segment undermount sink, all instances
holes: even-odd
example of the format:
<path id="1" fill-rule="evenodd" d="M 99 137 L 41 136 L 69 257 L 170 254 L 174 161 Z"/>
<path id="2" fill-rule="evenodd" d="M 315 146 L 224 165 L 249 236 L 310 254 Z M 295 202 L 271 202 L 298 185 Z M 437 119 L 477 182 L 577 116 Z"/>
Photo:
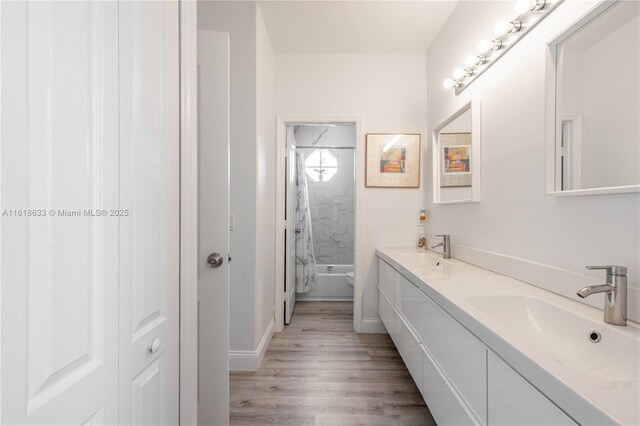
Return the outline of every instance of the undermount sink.
<path id="1" fill-rule="evenodd" d="M 639 382 L 640 368 L 637 363 L 640 353 L 640 340 L 636 327 L 613 326 L 588 318 L 535 297 L 512 295 L 487 295 L 485 296 L 466 296 L 465 299 L 471 306 L 496 322 L 503 330 L 512 331 L 519 341 L 544 353 L 565 367 L 586 376 L 609 382 Z"/>

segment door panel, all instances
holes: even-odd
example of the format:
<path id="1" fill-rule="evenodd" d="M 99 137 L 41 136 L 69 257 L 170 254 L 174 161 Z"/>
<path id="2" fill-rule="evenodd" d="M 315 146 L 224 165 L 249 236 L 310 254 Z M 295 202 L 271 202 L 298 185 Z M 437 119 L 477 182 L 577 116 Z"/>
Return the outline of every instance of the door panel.
<path id="1" fill-rule="evenodd" d="M 103 415 L 103 411 L 104 410 L 100 409 L 99 410 L 92 414 L 86 421 L 81 424 L 84 426 L 94 426 L 101 425 L 105 424 Z"/>
<path id="2" fill-rule="evenodd" d="M 199 303 L 198 380 L 198 423 L 204 425 L 228 425 L 229 395 L 229 372 L 228 361 L 229 343 L 229 263 L 227 259 L 229 248 L 229 80 L 229 34 L 210 31 L 198 31 L 198 106 L 199 110 L 198 129 L 199 216 L 198 221 L 198 296 Z M 210 253 L 219 253 L 224 261 L 218 268 L 210 268 L 206 262 Z"/>
<path id="3" fill-rule="evenodd" d="M 160 364 L 162 359 L 160 358 L 154 361 L 141 372 L 138 376 L 133 379 L 132 388 L 132 424 L 139 425 L 157 425 L 165 423 L 161 417 L 161 412 L 156 405 L 158 401 L 162 399 L 161 390 L 163 383 L 163 369 Z"/>
<path id="4" fill-rule="evenodd" d="M 296 256 L 296 235 L 295 230 L 296 226 L 295 205 L 297 187 L 296 176 L 297 172 L 296 167 L 296 153 L 294 144 L 293 131 L 292 126 L 287 126 L 287 148 L 286 169 L 287 173 L 286 180 L 286 216 L 287 224 L 285 248 L 286 246 L 286 264 L 285 269 L 286 273 L 285 318 L 285 324 L 289 324 L 292 316 L 295 305 L 296 288 L 296 264 L 295 260 Z"/>
<path id="5" fill-rule="evenodd" d="M 179 225 L 179 153 L 178 2 L 124 2 L 119 4 L 120 148 L 120 209 L 128 209 L 129 214 L 120 219 L 120 277 L 119 289 L 120 317 L 119 422 L 123 424 L 177 424 L 178 417 Z M 156 352 L 147 348 L 154 340 L 158 344 Z"/>
<path id="6" fill-rule="evenodd" d="M 488 385 L 488 398 L 487 403 L 490 425 L 575 425 L 576 423 L 554 404 L 522 377 L 493 353 L 489 350 L 487 363 Z"/>
<path id="7" fill-rule="evenodd" d="M 2 215 L 2 419 L 2 424 L 53 423 L 97 424 L 117 422 L 117 323 L 118 218 L 112 217 L 92 217 L 85 209 L 116 209 L 118 205 L 118 4 L 105 2 L 1 2 L 1 131 L 2 209 L 34 209 L 20 216 Z"/>

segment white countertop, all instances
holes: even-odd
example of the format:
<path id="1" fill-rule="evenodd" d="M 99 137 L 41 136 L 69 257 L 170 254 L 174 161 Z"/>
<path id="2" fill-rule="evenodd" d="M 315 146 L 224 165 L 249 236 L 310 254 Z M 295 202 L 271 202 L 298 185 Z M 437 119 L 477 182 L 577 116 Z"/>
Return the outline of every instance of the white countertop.
<path id="1" fill-rule="evenodd" d="M 627 326 L 615 326 L 604 323 L 602 311 L 514 279 L 454 259 L 443 260 L 441 255 L 431 252 L 427 253 L 411 248 L 383 248 L 377 250 L 377 255 L 391 265 L 462 324 L 538 389 L 580 424 L 613 424 L 640 425 L 640 326 L 630 321 Z M 601 333 L 603 339 L 598 343 L 589 342 L 588 334 L 591 330 Z"/>

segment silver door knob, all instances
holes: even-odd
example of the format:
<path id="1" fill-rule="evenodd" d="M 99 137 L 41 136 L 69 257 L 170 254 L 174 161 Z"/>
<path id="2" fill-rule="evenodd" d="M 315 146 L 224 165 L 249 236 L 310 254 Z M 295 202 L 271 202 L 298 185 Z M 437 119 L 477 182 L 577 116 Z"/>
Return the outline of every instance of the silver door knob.
<path id="1" fill-rule="evenodd" d="M 158 351 L 160 347 L 160 340 L 159 338 L 155 338 L 151 340 L 150 340 L 147 346 L 148 351 L 152 353 L 154 353 Z"/>
<path id="2" fill-rule="evenodd" d="M 216 268 L 220 267 L 223 263 L 223 257 L 218 253 L 212 253 L 207 257 L 207 261 L 208 265 L 212 268 Z"/>

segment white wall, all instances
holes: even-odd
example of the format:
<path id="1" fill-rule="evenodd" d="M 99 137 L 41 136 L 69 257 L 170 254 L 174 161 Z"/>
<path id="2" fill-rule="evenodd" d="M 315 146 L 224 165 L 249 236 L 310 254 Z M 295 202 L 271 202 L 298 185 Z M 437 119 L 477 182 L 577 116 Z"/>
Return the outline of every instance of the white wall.
<path id="1" fill-rule="evenodd" d="M 256 243 L 255 247 L 256 273 L 255 279 L 256 283 L 256 328 L 255 345 L 259 343 L 269 324 L 274 319 L 275 263 L 275 180 L 276 153 L 275 134 L 275 63 L 273 49 L 258 5 L 256 5 L 256 45 L 257 111 L 256 182 Z"/>
<path id="2" fill-rule="evenodd" d="M 231 233 L 230 298 L 230 351 L 255 351 L 273 317 L 274 299 L 274 286 L 275 166 L 274 60 L 273 51 L 259 9 L 255 2 L 215 2 L 201 1 L 198 5 L 198 28 L 228 32 L 230 36 L 231 111 L 230 148 L 231 214 L 235 216 L 235 229 Z"/>
<path id="3" fill-rule="evenodd" d="M 585 273 L 584 266 L 611 263 L 629 266 L 629 284 L 638 287 L 639 234 L 640 203 L 638 194 L 562 197 L 545 195 L 545 44 L 597 3 L 593 1 L 563 3 L 504 56 L 458 96 L 442 88 L 442 83 L 473 49 L 480 39 L 491 33 L 493 23 L 506 17 L 493 14 L 490 2 L 460 2 L 428 53 L 428 120 L 430 131 L 471 99 L 480 100 L 482 112 L 482 203 L 433 206 L 431 185 L 426 185 L 426 198 L 431 215 L 428 225 L 429 234 L 450 233 L 454 244 L 460 243 Z M 478 30 L 476 22 L 486 22 L 484 32 Z"/>
<path id="4" fill-rule="evenodd" d="M 362 120 L 361 138 L 357 141 L 356 162 L 358 166 L 360 195 L 357 215 L 356 258 L 357 287 L 362 291 L 364 329 L 374 329 L 379 323 L 377 308 L 377 263 L 375 259 L 375 247 L 392 246 L 413 246 L 417 237 L 417 220 L 421 205 L 421 195 L 424 189 L 390 189 L 364 188 L 364 134 L 370 132 L 388 132 L 419 133 L 423 134 L 422 143 L 426 144 L 426 53 L 398 53 L 394 54 L 304 54 L 276 55 L 276 112 L 281 117 L 337 118 L 360 116 Z"/>
<path id="5" fill-rule="evenodd" d="M 463 133 L 472 131 L 472 112 L 470 108 L 468 110 L 455 119 L 455 120 L 448 124 L 440 130 L 440 133 Z"/>

